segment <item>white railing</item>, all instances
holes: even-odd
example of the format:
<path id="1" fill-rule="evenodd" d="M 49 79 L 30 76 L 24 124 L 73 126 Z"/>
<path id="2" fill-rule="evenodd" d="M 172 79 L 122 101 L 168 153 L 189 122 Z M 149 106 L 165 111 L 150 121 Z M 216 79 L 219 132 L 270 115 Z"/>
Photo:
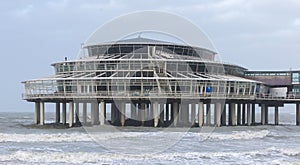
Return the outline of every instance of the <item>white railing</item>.
<path id="1" fill-rule="evenodd" d="M 158 92 L 154 93 L 152 92 L 146 93 L 142 93 L 138 91 L 134 91 L 130 92 L 105 92 L 83 93 L 63 93 L 41 94 L 22 94 L 22 99 L 26 100 L 37 99 L 53 99 L 58 98 L 56 99 L 68 98 L 66 99 L 75 98 L 226 98 L 247 99 L 255 99 L 255 95 L 243 95 L 219 93 L 212 93 L 214 92 L 199 94 L 200 93 L 179 92 L 174 93 L 172 92 L 169 93 L 165 92 Z"/>
<path id="2" fill-rule="evenodd" d="M 213 93 L 215 92 L 207 93 L 198 94 L 200 93 L 177 92 L 176 93 L 170 92 L 171 93 L 163 92 L 158 93 L 160 92 L 153 93 L 153 91 L 148 93 L 142 93 L 138 91 L 133 91 L 129 92 L 105 92 L 83 93 L 62 93 L 40 94 L 22 94 L 22 99 L 26 100 L 43 99 L 64 99 L 64 98 L 68 99 L 77 98 L 77 99 L 82 98 L 82 99 L 89 98 L 192 98 L 203 98 L 207 99 L 211 98 L 211 99 L 215 98 L 232 99 L 249 99 L 253 100 L 258 99 L 263 100 L 286 99 L 290 100 L 295 99 L 300 99 L 300 94 L 290 93 L 288 93 L 286 97 L 279 96 L 267 94 L 245 95 L 234 94 L 222 93 Z"/>

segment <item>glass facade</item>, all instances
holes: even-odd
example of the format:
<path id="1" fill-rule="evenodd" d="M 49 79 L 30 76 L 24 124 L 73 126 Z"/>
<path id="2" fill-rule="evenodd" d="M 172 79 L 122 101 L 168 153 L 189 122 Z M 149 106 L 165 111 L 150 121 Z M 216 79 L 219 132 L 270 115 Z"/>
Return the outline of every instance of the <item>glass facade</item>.
<path id="1" fill-rule="evenodd" d="M 174 45 L 142 44 L 117 44 L 109 47 L 108 45 L 98 45 L 86 47 L 89 51 L 89 57 L 74 61 L 66 61 L 53 64 L 56 73 L 53 77 L 29 81 L 25 81 L 26 92 L 26 96 L 31 97 L 39 96 L 52 97 L 56 97 L 60 96 L 67 97 L 76 97 L 80 98 L 89 97 L 101 98 L 122 97 L 144 97 L 151 98 L 168 97 L 172 98 L 183 97 L 191 98 L 220 97 L 254 97 L 265 90 L 257 90 L 258 86 L 263 86 L 258 82 L 244 78 L 244 73 L 246 69 L 238 66 L 214 61 L 214 53 L 208 50 L 183 46 Z"/>
<path id="2" fill-rule="evenodd" d="M 292 84 L 299 84 L 299 73 L 297 72 L 298 73 L 294 73 L 296 72 L 292 73 Z"/>

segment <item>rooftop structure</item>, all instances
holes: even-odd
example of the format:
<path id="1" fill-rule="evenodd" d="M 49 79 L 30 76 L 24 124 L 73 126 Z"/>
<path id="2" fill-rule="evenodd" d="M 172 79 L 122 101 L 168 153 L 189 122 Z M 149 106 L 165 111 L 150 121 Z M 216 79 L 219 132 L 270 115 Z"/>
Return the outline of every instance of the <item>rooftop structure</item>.
<path id="1" fill-rule="evenodd" d="M 203 126 L 204 124 L 211 125 L 211 105 L 214 104 L 214 122 L 216 126 L 227 125 L 245 124 L 245 115 L 241 115 L 247 108 L 247 125 L 255 124 L 255 105 L 259 104 L 262 108 L 262 124 L 268 123 L 267 115 L 269 106 L 277 107 L 277 125 L 278 123 L 278 107 L 286 103 L 297 103 L 297 110 L 300 114 L 298 101 L 299 83 L 299 71 L 282 71 L 278 72 L 256 71 L 249 71 L 245 68 L 237 65 L 220 62 L 215 60 L 216 51 L 205 48 L 139 37 L 120 41 L 85 45 L 83 48 L 87 54 L 78 60 L 57 62 L 51 65 L 55 68 L 55 75 L 38 79 L 24 81 L 25 89 L 23 99 L 36 103 L 35 118 L 35 123 L 44 124 L 44 102 L 56 103 L 57 122 L 67 124 L 66 115 L 67 102 L 69 105 L 69 126 L 73 125 L 75 117 L 76 122 L 96 124 L 102 125 L 107 123 L 125 125 L 131 120 L 143 126 L 147 122 L 154 126 L 182 125 Z M 88 122 L 87 104 L 90 104 L 91 114 Z M 81 104 L 83 116 L 79 117 Z M 130 103 L 130 113 L 126 113 L 127 108 Z M 110 120 L 106 115 L 109 110 L 111 115 Z M 229 121 L 226 121 L 226 114 L 229 115 Z M 60 116 L 62 103 L 62 121 Z M 110 109 L 106 108 L 108 104 L 112 105 Z M 226 104 L 228 104 L 228 114 L 226 112 Z M 297 120 L 300 123 L 300 115 Z M 74 116 L 74 108 L 76 111 Z"/>

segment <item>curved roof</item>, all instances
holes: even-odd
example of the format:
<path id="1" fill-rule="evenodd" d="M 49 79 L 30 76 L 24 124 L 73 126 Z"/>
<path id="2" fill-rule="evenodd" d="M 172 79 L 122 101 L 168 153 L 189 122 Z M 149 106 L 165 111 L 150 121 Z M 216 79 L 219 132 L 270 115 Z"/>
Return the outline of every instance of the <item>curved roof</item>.
<path id="1" fill-rule="evenodd" d="M 121 40 L 108 42 L 98 43 L 88 44 L 90 45 L 84 45 L 84 48 L 91 47 L 89 46 L 105 45 L 109 45 L 109 46 L 117 44 L 136 44 L 153 45 L 173 45 L 178 46 L 191 47 L 200 49 L 209 51 L 215 54 L 217 54 L 218 53 L 210 49 L 195 46 L 191 46 L 186 43 L 172 42 L 165 41 L 152 39 L 148 38 L 140 37 L 135 37 L 137 38 L 133 38 Z"/>

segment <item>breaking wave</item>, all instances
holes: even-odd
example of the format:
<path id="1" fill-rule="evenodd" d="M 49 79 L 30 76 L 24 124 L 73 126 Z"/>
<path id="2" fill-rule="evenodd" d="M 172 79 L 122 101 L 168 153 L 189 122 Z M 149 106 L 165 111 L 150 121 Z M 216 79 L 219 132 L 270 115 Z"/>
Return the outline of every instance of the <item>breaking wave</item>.
<path id="1" fill-rule="evenodd" d="M 271 132 L 267 130 L 263 130 L 261 131 L 244 131 L 232 132 L 231 134 L 227 134 L 213 133 L 208 136 L 209 139 L 229 140 L 241 140 L 246 139 L 244 140 L 252 139 L 256 139 L 263 138 L 269 135 L 270 133 Z"/>
<path id="2" fill-rule="evenodd" d="M 106 133 L 101 132 L 101 133 L 94 134 L 80 133 L 66 133 L 46 134 L 42 134 L 44 133 L 38 134 L 26 134 L 6 133 L 0 133 L 0 142 L 69 142 L 88 141 L 94 141 L 95 139 L 100 140 L 104 140 L 122 138 L 126 138 L 137 137 L 145 135 L 144 133 L 132 132 L 104 132 Z"/>
<path id="3" fill-rule="evenodd" d="M 115 139 L 122 138 L 143 137 L 147 136 L 148 137 L 161 137 L 168 136 L 170 137 L 179 136 L 180 133 L 172 132 L 102 132 L 98 133 L 89 133 L 91 134 L 83 133 L 66 133 L 46 134 L 42 133 L 40 134 L 28 134 L 6 133 L 0 133 L 0 142 L 67 142 L 88 141 L 92 141 L 96 139 L 99 140 Z M 269 135 L 271 133 L 267 130 L 263 130 L 261 131 L 245 131 L 233 132 L 229 134 L 225 133 L 188 133 L 183 136 L 186 137 L 192 137 L 199 138 L 202 140 L 208 139 L 215 140 L 235 140 L 250 139 L 263 138 Z"/>
<path id="4" fill-rule="evenodd" d="M 14 153 L 10 154 L 4 154 L 0 155 L 0 162 L 14 162 L 35 163 L 39 162 L 48 163 L 69 163 L 73 164 L 94 163 L 108 163 L 110 164 L 116 162 L 133 163 L 146 162 L 159 163 L 157 162 L 165 163 L 172 162 L 176 164 L 180 164 L 190 162 L 204 163 L 211 162 L 209 163 L 227 162 L 242 162 L 248 164 L 256 163 L 257 159 L 251 159 L 259 155 L 265 157 L 276 154 L 280 155 L 284 155 L 295 156 L 300 154 L 300 150 L 294 149 L 278 148 L 272 147 L 264 149 L 253 151 L 236 152 L 232 151 L 228 152 L 190 152 L 178 153 L 180 152 L 172 153 L 148 154 L 127 155 L 123 154 L 100 153 L 92 152 L 36 152 L 18 151 Z M 275 159 L 266 160 L 267 164 L 273 161 L 273 162 L 284 161 L 282 160 L 274 160 Z M 296 162 L 296 160 L 291 160 L 285 160 L 285 161 Z"/>

